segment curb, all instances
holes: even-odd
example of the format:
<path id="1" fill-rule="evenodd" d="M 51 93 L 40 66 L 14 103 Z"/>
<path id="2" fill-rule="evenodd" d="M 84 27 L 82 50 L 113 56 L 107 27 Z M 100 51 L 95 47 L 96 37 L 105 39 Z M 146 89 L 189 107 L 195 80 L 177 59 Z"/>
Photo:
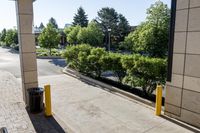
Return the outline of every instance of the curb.
<path id="1" fill-rule="evenodd" d="M 88 83 L 92 84 L 93 85 L 97 85 L 102 87 L 102 89 L 108 91 L 112 93 L 117 93 L 132 99 L 136 100 L 145 104 L 152 107 L 155 107 L 155 103 L 152 102 L 145 99 L 141 98 L 138 96 L 122 90 L 118 88 L 108 84 L 102 82 L 91 78 L 83 75 L 80 73 L 70 68 L 65 67 L 63 70 L 63 74 L 64 73 L 75 78 L 83 80 Z"/>

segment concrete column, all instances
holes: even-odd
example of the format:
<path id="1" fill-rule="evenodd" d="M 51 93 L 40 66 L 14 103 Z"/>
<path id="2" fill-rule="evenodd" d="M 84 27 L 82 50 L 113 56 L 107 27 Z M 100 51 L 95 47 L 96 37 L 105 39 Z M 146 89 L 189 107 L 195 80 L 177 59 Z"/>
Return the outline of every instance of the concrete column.
<path id="1" fill-rule="evenodd" d="M 18 35 L 20 47 L 20 56 L 21 72 L 22 84 L 23 98 L 26 104 L 28 104 L 27 89 L 30 88 L 34 87 L 38 87 L 38 83 L 37 66 L 36 57 L 35 38 L 33 32 L 33 0 L 16 0 L 16 11 L 17 19 Z"/>
<path id="2" fill-rule="evenodd" d="M 200 127 L 200 0 L 177 0 L 176 17 L 175 23 L 174 46 L 173 54 L 172 77 L 172 81 L 167 83 L 165 103 L 165 114 L 181 120 L 198 127 Z"/>

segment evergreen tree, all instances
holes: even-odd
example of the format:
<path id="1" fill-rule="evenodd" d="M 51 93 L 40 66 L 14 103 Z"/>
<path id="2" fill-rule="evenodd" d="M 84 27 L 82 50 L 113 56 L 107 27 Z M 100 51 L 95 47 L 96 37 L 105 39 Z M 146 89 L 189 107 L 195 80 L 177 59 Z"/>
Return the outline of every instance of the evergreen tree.
<path id="1" fill-rule="evenodd" d="M 125 36 L 129 33 L 130 28 L 129 24 L 127 20 L 122 14 L 118 14 L 115 10 L 114 8 L 104 7 L 106 8 L 102 8 L 99 12 L 98 10 L 98 15 L 97 20 L 98 22 L 101 26 L 104 33 L 105 43 L 108 44 L 108 29 L 111 29 L 111 38 L 112 42 L 110 43 L 115 44 L 110 46 L 118 47 L 120 41 L 123 41 Z"/>
<path id="2" fill-rule="evenodd" d="M 119 16 L 118 30 L 119 35 L 118 38 L 118 42 L 120 42 L 124 40 L 125 36 L 127 36 L 130 32 L 131 27 L 130 26 L 128 21 L 122 14 L 119 14 L 118 18 Z"/>
<path id="3" fill-rule="evenodd" d="M 87 15 L 86 14 L 83 8 L 81 7 L 79 7 L 77 11 L 77 15 L 76 13 L 73 19 L 74 22 L 73 23 L 74 26 L 78 25 L 82 27 L 87 27 L 88 23 Z"/>
<path id="4" fill-rule="evenodd" d="M 52 24 L 54 28 L 58 29 L 58 26 L 56 21 L 52 16 L 49 21 L 49 24 Z"/>
<path id="5" fill-rule="evenodd" d="M 41 21 L 39 28 L 42 29 L 44 28 L 44 26 L 42 22 Z"/>

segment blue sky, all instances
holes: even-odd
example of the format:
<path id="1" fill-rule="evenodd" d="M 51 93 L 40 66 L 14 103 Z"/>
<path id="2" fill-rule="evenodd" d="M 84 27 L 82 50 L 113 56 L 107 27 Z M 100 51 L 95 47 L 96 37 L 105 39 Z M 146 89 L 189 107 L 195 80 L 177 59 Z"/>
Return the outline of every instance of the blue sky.
<path id="1" fill-rule="evenodd" d="M 54 17 L 61 28 L 64 27 L 65 23 L 70 23 L 73 21 L 73 17 L 76 12 L 78 7 L 82 6 L 85 10 L 88 15 L 88 19 L 90 20 L 96 17 L 97 15 L 97 11 L 98 11 L 103 7 L 111 7 L 115 8 L 118 13 L 122 13 L 128 20 L 131 25 L 137 25 L 145 19 L 146 15 L 146 9 L 150 7 L 150 5 L 154 3 L 157 0 L 37 0 L 34 4 L 34 25 L 39 25 L 42 21 L 45 25 L 47 23 L 50 17 Z M 16 24 L 16 18 L 15 3 L 14 1 L 6 0 L 0 0 L 0 31 L 4 28 L 12 28 L 17 25 Z M 162 1 L 170 7 L 170 4 L 171 0 L 160 0 Z"/>

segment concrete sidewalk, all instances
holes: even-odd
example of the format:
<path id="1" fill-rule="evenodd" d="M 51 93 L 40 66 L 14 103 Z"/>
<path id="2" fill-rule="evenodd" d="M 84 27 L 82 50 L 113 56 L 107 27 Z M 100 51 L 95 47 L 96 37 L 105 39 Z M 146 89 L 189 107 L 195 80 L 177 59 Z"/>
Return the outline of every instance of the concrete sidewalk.
<path id="1" fill-rule="evenodd" d="M 198 132 L 196 129 L 196 131 L 191 128 L 187 128 L 187 129 L 182 126 L 176 124 L 164 118 L 155 116 L 153 109 L 143 104 L 128 98 L 119 95 L 113 94 L 104 90 L 97 86 L 93 86 L 75 78 L 62 74 L 63 75 L 49 76 L 39 77 L 40 86 L 50 83 L 52 87 L 52 93 L 53 111 L 57 117 L 59 117 L 70 129 L 76 133 L 159 133 L 157 132 L 166 133 L 188 133 L 193 131 Z"/>
<path id="2" fill-rule="evenodd" d="M 20 83 L 11 73 L 3 71 L 0 70 L 0 120 L 0 128 L 5 127 L 7 128 L 8 132 L 9 133 L 59 133 L 63 133 L 67 131 L 68 131 L 66 127 L 60 120 L 58 123 L 58 119 L 54 117 L 47 118 L 45 117 L 43 112 L 38 114 L 32 114 L 26 111 L 25 105 L 22 98 L 22 91 Z"/>
<path id="3" fill-rule="evenodd" d="M 31 133 L 35 132 L 35 130 L 32 124 L 28 114 L 25 108 L 25 106 L 22 97 L 22 92 L 20 88 L 20 86 L 16 78 L 11 74 L 7 72 L 3 71 L 0 70 L 0 95 L 1 93 L 0 100 L 0 129 L 1 127 L 5 127 L 7 128 L 9 133 L 19 133 L 17 132 Z"/>

